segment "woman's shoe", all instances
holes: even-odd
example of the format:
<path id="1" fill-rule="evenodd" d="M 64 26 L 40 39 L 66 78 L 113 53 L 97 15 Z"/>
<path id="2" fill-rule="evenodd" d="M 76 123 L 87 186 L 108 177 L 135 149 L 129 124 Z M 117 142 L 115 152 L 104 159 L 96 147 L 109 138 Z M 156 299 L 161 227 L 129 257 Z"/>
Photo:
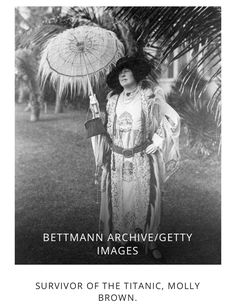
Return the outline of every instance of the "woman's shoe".
<path id="1" fill-rule="evenodd" d="M 161 260 L 163 258 L 161 253 L 158 248 L 152 248 L 154 249 L 149 249 L 150 252 L 153 258 L 157 260 Z"/>

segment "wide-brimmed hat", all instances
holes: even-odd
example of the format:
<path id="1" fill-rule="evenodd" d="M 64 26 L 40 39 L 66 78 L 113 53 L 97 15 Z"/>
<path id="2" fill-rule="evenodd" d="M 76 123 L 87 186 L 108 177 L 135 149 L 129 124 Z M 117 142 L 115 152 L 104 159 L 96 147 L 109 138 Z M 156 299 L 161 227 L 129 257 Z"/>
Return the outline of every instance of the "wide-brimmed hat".
<path id="1" fill-rule="evenodd" d="M 143 79 L 150 73 L 151 69 L 151 67 L 149 63 L 146 59 L 139 57 L 131 56 L 133 57 L 125 57 L 121 58 L 117 61 L 116 65 L 108 75 L 106 81 L 108 86 L 112 89 L 116 89 L 121 87 L 118 77 L 120 72 L 124 68 L 128 68 L 135 72 L 135 77 L 137 82 Z"/>

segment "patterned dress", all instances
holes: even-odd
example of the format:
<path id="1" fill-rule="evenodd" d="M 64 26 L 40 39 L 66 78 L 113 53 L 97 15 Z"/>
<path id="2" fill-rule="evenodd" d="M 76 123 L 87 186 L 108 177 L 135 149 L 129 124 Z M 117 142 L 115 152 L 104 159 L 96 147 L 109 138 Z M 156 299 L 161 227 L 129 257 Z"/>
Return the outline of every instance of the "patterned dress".
<path id="1" fill-rule="evenodd" d="M 113 232 L 125 233 L 144 232 L 149 203 L 150 169 L 149 158 L 147 154 L 143 152 L 137 153 L 132 157 L 127 158 L 120 154 L 113 152 L 111 156 L 111 189 L 113 208 Z M 125 149 L 133 148 L 142 144 L 146 139 L 144 122 L 142 112 L 141 93 L 137 90 L 128 97 L 123 93 L 119 96 L 116 107 L 116 119 L 113 123 L 114 127 L 111 132 L 110 136 L 112 139 L 114 144 Z"/>
<path id="2" fill-rule="evenodd" d="M 121 154 L 114 152 L 107 140 L 107 136 L 101 135 L 94 136 L 92 140 L 95 156 L 96 165 L 102 167 L 101 188 L 101 203 L 99 223 L 99 231 L 107 236 L 111 233 L 151 233 L 155 234 L 159 232 L 161 217 L 161 185 L 175 172 L 178 167 L 179 157 L 179 149 L 178 145 L 180 128 L 180 122 L 178 114 L 165 102 L 163 92 L 158 90 L 155 92 L 149 89 L 143 89 L 139 85 L 137 90 L 127 98 L 123 92 L 119 95 L 108 96 L 108 100 L 106 109 L 107 117 L 107 122 L 106 126 L 108 135 L 114 144 L 125 149 L 129 149 L 144 143 L 147 139 L 151 139 L 155 133 L 161 133 L 163 138 L 162 146 L 153 154 L 146 154 L 145 151 L 137 153 L 128 158 Z M 154 131 L 150 128 L 154 122 Z M 158 108 L 158 112 L 154 111 Z"/>

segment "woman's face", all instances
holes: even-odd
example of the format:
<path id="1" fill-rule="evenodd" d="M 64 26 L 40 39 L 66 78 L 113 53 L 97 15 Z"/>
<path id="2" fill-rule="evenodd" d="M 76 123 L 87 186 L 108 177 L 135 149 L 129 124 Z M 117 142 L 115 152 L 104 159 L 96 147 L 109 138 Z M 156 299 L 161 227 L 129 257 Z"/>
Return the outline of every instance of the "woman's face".
<path id="1" fill-rule="evenodd" d="M 123 88 L 125 87 L 129 87 L 135 85 L 137 83 L 132 72 L 129 68 L 123 68 L 121 72 L 119 74 L 119 80 L 120 84 Z"/>

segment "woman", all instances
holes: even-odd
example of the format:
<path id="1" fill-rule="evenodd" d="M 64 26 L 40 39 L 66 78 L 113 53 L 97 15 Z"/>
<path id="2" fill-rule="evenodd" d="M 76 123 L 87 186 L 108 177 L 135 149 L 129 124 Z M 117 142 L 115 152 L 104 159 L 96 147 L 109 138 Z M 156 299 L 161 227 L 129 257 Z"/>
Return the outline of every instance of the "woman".
<path id="1" fill-rule="evenodd" d="M 106 118 L 105 122 L 106 134 L 94 136 L 92 139 L 97 165 L 102 167 L 101 188 L 101 204 L 99 229 L 106 237 L 111 233 L 150 233 L 157 234 L 160 228 L 161 206 L 161 189 L 162 185 L 178 167 L 179 155 L 178 141 L 180 129 L 180 122 L 178 114 L 165 102 L 164 96 L 160 86 L 153 89 L 146 86 L 144 80 L 150 71 L 150 66 L 144 59 L 133 57 L 124 57 L 119 60 L 114 68 L 107 77 L 107 84 L 113 90 L 108 96 L 106 108 Z M 150 250 L 154 258 L 158 259 L 162 256 L 154 242 L 146 242 L 146 252 Z M 91 110 L 96 102 L 92 96 L 90 100 Z"/>

